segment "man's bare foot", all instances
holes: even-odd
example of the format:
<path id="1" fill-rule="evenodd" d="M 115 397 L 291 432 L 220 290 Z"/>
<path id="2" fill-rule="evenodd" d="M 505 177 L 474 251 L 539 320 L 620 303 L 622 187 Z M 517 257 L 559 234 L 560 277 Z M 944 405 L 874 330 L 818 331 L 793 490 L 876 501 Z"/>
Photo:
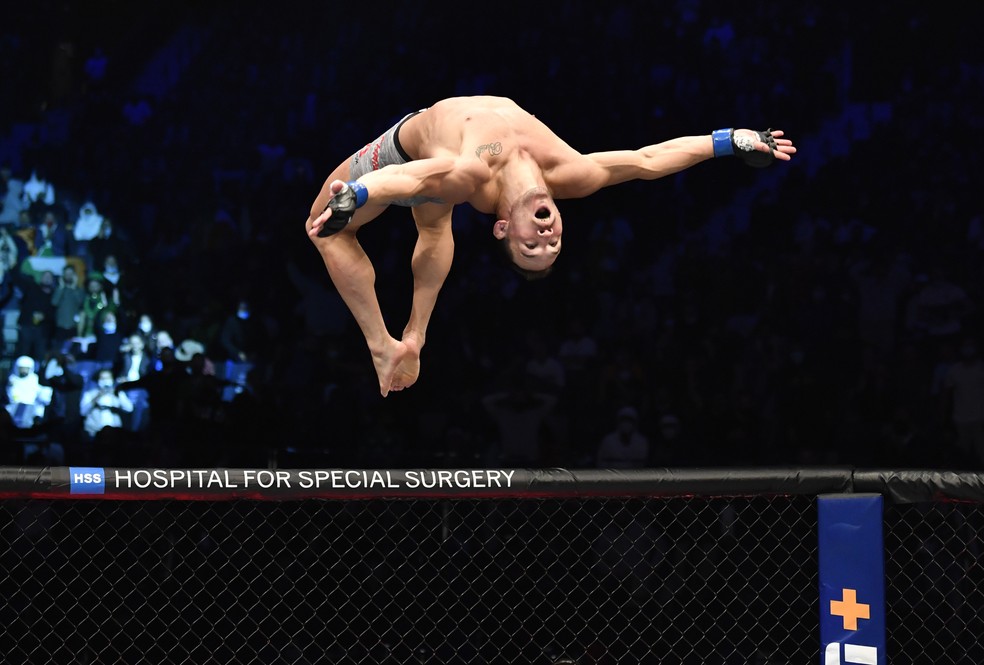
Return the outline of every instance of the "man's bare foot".
<path id="1" fill-rule="evenodd" d="M 415 334 L 406 334 L 402 340 L 407 348 L 407 353 L 394 374 L 390 389 L 394 391 L 400 391 L 413 385 L 416 381 L 418 377 L 420 368 L 420 353 L 423 343 Z"/>
<path id="2" fill-rule="evenodd" d="M 387 341 L 381 348 L 371 350 L 372 358 L 377 374 L 381 396 L 386 397 L 392 386 L 394 378 L 409 352 L 407 344 L 389 337 Z"/>

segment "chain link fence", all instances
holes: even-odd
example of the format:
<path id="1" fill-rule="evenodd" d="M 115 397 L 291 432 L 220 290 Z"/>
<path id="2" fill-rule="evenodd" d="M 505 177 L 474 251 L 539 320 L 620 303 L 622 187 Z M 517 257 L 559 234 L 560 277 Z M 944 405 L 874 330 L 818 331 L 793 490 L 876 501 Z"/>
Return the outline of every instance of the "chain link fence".
<path id="1" fill-rule="evenodd" d="M 38 663 L 489 664 L 784 664 L 818 662 L 817 495 L 875 491 L 886 496 L 884 524 L 888 658 L 894 665 L 984 663 L 984 475 L 923 471 L 797 470 L 654 470 L 635 473 L 567 470 L 393 471 L 134 470 L 0 467 L 0 652 L 5 663 Z"/>
<path id="2" fill-rule="evenodd" d="M 888 653 L 894 665 L 915 665 L 925 663 L 940 665 L 979 665 L 984 662 L 984 525 L 984 503 L 918 503 L 901 505 L 886 504 L 885 527 L 886 614 L 888 629 Z"/>
<path id="3" fill-rule="evenodd" d="M 7 662 L 93 663 L 464 664 L 550 664 L 566 657 L 581 665 L 658 663 L 771 664 L 818 662 L 816 510 L 813 496 L 767 498 L 387 500 L 228 501 L 0 500 L 0 648 Z M 969 616 L 966 631 L 979 625 Z"/>

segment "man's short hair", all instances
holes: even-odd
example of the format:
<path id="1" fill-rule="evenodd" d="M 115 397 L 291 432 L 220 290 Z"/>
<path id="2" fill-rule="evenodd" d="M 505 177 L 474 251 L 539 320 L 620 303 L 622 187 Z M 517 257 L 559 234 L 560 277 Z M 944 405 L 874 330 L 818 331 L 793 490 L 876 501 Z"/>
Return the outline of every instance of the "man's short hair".
<path id="1" fill-rule="evenodd" d="M 513 256 L 508 237 L 495 240 L 499 245 L 502 254 L 508 266 L 515 272 L 527 281 L 535 281 L 546 277 L 552 273 L 553 265 L 541 270 L 531 270 L 523 268 L 516 263 Z"/>

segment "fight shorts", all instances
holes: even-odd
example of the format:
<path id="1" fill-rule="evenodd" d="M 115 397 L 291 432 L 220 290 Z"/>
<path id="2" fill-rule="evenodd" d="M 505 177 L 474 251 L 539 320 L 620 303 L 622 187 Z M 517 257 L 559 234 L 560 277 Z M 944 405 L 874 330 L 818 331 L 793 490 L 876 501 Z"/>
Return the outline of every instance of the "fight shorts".
<path id="1" fill-rule="evenodd" d="M 350 180 L 356 180 L 361 176 L 369 172 L 379 170 L 385 166 L 404 164 L 412 160 L 407 154 L 399 142 L 399 131 L 403 124 L 412 117 L 427 109 L 408 114 L 392 127 L 375 140 L 367 145 L 351 157 L 350 166 Z M 426 203 L 444 203 L 441 199 L 422 196 L 417 196 L 411 198 L 391 201 L 391 204 L 408 207 L 412 207 Z"/>

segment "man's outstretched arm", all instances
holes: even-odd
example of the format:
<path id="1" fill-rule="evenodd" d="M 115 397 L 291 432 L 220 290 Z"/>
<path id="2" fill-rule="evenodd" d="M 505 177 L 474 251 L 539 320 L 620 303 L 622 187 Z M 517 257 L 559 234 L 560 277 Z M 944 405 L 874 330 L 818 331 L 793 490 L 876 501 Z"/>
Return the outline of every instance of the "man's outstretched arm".
<path id="1" fill-rule="evenodd" d="M 634 150 L 623 150 L 592 153 L 557 168 L 555 195 L 559 198 L 579 198 L 593 193 L 601 188 L 633 180 L 651 180 L 674 174 L 714 157 L 734 154 L 757 167 L 773 160 L 788 161 L 797 150 L 780 129 L 765 133 L 740 129 L 728 134 L 717 132 L 712 135 L 680 137 Z"/>

